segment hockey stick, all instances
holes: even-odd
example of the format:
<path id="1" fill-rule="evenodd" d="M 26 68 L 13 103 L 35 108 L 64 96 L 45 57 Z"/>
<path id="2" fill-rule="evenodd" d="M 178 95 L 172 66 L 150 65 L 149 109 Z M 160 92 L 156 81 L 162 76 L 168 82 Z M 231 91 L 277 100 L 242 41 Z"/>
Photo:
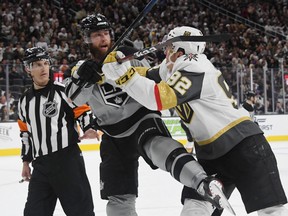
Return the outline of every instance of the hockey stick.
<path id="1" fill-rule="evenodd" d="M 140 58 L 163 48 L 170 45 L 175 42 L 181 42 L 179 41 L 186 42 L 196 41 L 199 42 L 221 42 L 226 41 L 230 39 L 230 34 L 221 34 L 217 35 L 199 36 L 178 36 L 159 43 L 154 46 L 135 52 L 134 54 L 128 55 L 122 58 L 118 59 L 119 64 L 120 63 L 128 60 Z"/>
<path id="2" fill-rule="evenodd" d="M 125 31 L 114 44 L 109 50 L 107 53 L 107 55 L 112 51 L 116 49 L 131 33 L 133 30 L 141 21 L 151 10 L 155 4 L 156 4 L 158 0 L 151 0 L 142 11 L 135 19 L 133 22 Z M 105 60 L 106 56 L 105 57 L 102 61 L 103 62 Z"/>
<path id="3" fill-rule="evenodd" d="M 133 30 L 141 21 L 151 10 L 158 0 L 151 0 L 141 12 L 135 19 L 133 22 L 118 39 L 114 44 L 107 52 L 107 53 L 100 63 L 101 64 L 103 63 L 107 55 L 114 50 L 130 35 Z M 84 86 L 86 83 L 85 81 L 81 81 L 77 89 L 75 91 L 70 97 L 71 100 L 73 101 L 79 94 L 81 90 Z"/>

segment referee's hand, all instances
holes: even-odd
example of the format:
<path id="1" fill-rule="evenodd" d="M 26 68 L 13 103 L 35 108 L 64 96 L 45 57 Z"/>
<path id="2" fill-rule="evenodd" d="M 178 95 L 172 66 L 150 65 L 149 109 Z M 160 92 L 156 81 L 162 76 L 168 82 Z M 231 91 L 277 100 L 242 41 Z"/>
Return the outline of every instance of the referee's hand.
<path id="1" fill-rule="evenodd" d="M 91 128 L 90 128 L 82 135 L 84 136 L 79 137 L 80 140 L 87 139 L 94 139 L 96 138 L 99 142 L 100 138 L 100 134 L 98 133 L 99 132 Z"/>
<path id="2" fill-rule="evenodd" d="M 29 181 L 31 177 L 31 170 L 29 164 L 29 162 L 25 161 L 23 162 L 22 173 L 22 180 L 25 181 Z"/>

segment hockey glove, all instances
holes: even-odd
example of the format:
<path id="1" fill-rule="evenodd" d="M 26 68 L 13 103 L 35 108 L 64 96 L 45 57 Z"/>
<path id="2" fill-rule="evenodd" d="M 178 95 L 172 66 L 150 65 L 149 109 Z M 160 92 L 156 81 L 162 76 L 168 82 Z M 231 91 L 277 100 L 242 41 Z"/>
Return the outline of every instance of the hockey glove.
<path id="1" fill-rule="evenodd" d="M 129 81 L 136 72 L 136 71 L 132 66 L 131 68 L 131 63 L 128 61 L 122 63 L 118 63 L 116 59 L 122 58 L 125 56 L 122 52 L 118 51 L 112 51 L 106 58 L 103 65 L 102 70 L 107 80 L 111 80 L 115 82 L 116 86 L 120 86 L 125 85 L 126 82 Z"/>
<path id="2" fill-rule="evenodd" d="M 101 66 L 99 64 L 92 60 L 85 60 L 87 61 L 82 61 L 78 62 L 76 66 L 72 69 L 72 79 L 75 84 L 79 85 L 84 82 L 91 84 L 101 83 L 103 80 L 104 76 L 101 70 Z"/>

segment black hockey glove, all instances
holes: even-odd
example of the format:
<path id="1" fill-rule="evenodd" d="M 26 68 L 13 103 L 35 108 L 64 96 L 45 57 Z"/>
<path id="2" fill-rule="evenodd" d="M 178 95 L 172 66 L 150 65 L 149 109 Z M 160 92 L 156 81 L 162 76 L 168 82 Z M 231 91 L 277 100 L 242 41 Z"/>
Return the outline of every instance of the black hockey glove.
<path id="1" fill-rule="evenodd" d="M 82 83 L 83 82 L 87 82 L 88 84 L 92 84 L 101 83 L 103 79 L 104 76 L 101 70 L 101 65 L 92 60 L 85 60 L 79 67 L 79 68 L 74 71 L 72 76 L 73 78 L 73 82 L 77 84 L 78 85 Z"/>

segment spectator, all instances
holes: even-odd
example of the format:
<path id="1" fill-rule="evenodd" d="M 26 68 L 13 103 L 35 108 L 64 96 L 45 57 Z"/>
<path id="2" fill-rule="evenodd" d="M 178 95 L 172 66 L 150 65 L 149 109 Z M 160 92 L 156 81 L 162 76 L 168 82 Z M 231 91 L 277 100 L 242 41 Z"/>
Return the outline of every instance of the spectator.
<path id="1" fill-rule="evenodd" d="M 275 112 L 278 114 L 284 114 L 284 112 L 283 103 L 279 101 L 276 102 L 276 107 Z"/>
<path id="2" fill-rule="evenodd" d="M 219 56 L 221 60 L 213 59 L 219 69 L 231 65 L 231 56 L 236 58 L 233 63 L 233 74 L 237 73 L 237 59 L 241 59 L 241 69 L 243 77 L 243 85 L 247 86 L 245 92 L 249 87 L 249 74 L 245 72 L 251 63 L 255 68 L 255 76 L 261 74 L 262 78 L 263 67 L 279 69 L 279 59 L 283 54 L 283 69 L 287 68 L 288 61 L 287 56 L 288 49 L 286 20 L 288 19 L 287 5 L 286 1 L 266 1 L 251 3 L 243 0 L 235 1 L 221 0 L 221 4 L 215 0 L 210 0 L 211 4 L 219 5 L 232 13 L 254 21 L 258 24 L 262 25 L 264 30 L 249 27 L 249 22 L 243 24 L 234 22 L 228 17 L 216 14 L 195 0 L 188 1 L 168 1 L 164 5 L 162 1 L 141 21 L 141 25 L 130 35 L 138 34 L 140 41 L 144 42 L 144 47 L 148 47 L 161 41 L 164 35 L 177 25 L 182 25 L 189 21 L 184 17 L 191 17 L 189 24 L 211 34 L 227 32 L 234 35 L 231 40 L 224 43 L 226 47 L 221 44 L 212 43 L 207 45 L 208 56 Z M 67 6 L 64 1 L 59 1 L 59 9 L 54 7 L 47 0 L 41 1 L 42 5 L 34 4 L 34 9 L 29 1 L 20 1 L 16 8 L 7 0 L 3 0 L 1 19 L 2 17 L 0 44 L 0 63 L 3 57 L 11 63 L 19 57 L 15 52 L 15 43 L 19 43 L 23 49 L 30 48 L 42 41 L 40 35 L 44 35 L 49 49 L 53 50 L 53 58 L 58 58 L 58 48 L 60 41 L 64 39 L 69 47 L 75 47 L 78 60 L 87 57 L 87 50 L 80 45 L 81 41 L 77 23 L 81 18 L 94 11 L 101 12 L 110 20 L 115 21 L 115 39 L 116 41 L 136 16 L 136 11 L 141 11 L 145 6 L 143 1 L 135 0 L 132 6 L 130 2 L 114 1 L 98 1 L 94 4 L 90 1 L 70 2 L 68 6 L 77 12 L 71 15 L 71 10 L 66 10 Z M 68 56 L 67 49 L 60 48 L 60 59 Z M 157 55 L 160 59 L 155 59 L 154 64 L 162 60 L 163 56 Z M 233 75 L 231 83 L 235 83 L 237 76 Z M 123 12 L 130 7 L 131 14 Z M 259 78 L 256 83 L 261 86 Z M 263 89 L 259 93 L 263 97 Z M 132 42 L 136 39 L 131 37 Z M 110 8 L 118 8 L 113 10 Z M 155 28 L 157 33 L 155 36 Z"/>
<path id="3" fill-rule="evenodd" d="M 0 80 L 2 80 L 6 79 L 6 73 L 5 72 L 2 64 L 0 64 Z"/>
<path id="4" fill-rule="evenodd" d="M 3 56 L 5 49 L 3 42 L 0 41 L 0 62 L 3 60 Z"/>
<path id="5" fill-rule="evenodd" d="M 58 39 L 61 40 L 66 40 L 68 36 L 67 31 L 66 33 L 66 28 L 62 27 L 59 33 L 58 34 Z"/>
<path id="6" fill-rule="evenodd" d="M 13 44 L 12 43 L 8 43 L 10 44 L 5 48 L 5 50 L 3 54 L 3 59 L 6 59 L 9 63 L 13 63 L 12 62 L 14 58 L 13 48 Z"/>
<path id="7" fill-rule="evenodd" d="M 59 48 L 56 42 L 56 38 L 52 38 L 51 42 L 48 47 L 48 52 L 52 53 L 51 54 L 51 56 L 57 56 L 58 54 L 58 50 Z"/>
<path id="8" fill-rule="evenodd" d="M 75 62 L 78 58 L 77 59 L 78 56 L 76 52 L 76 50 L 74 47 L 70 49 L 70 53 L 68 55 L 68 59 L 69 63 L 71 63 Z"/>
<path id="9" fill-rule="evenodd" d="M 44 37 L 42 35 L 39 40 L 36 44 L 37 47 L 41 47 L 44 48 L 45 52 L 46 51 L 48 50 L 48 46 L 47 42 L 46 42 Z"/>
<path id="10" fill-rule="evenodd" d="M 23 58 L 24 54 L 24 50 L 20 43 L 17 43 L 15 48 L 13 48 L 14 56 L 14 60 L 16 59 L 20 59 Z"/>
<path id="11" fill-rule="evenodd" d="M 9 120 L 9 116 L 8 112 L 7 107 L 8 106 L 4 105 L 2 107 L 1 105 L 0 112 L 0 121 L 3 122 L 8 121 Z"/>
<path id="12" fill-rule="evenodd" d="M 12 66 L 12 67 L 9 72 L 9 78 L 10 84 L 13 84 L 13 79 L 19 79 L 24 78 L 17 72 L 19 71 L 17 71 L 15 66 Z"/>
<path id="13" fill-rule="evenodd" d="M 60 45 L 58 49 L 58 54 L 60 58 L 62 58 L 67 57 L 69 49 L 69 46 L 67 42 L 63 40 L 63 41 L 60 42 Z"/>
<path id="14" fill-rule="evenodd" d="M 68 68 L 69 70 L 69 67 L 68 60 L 65 58 L 63 58 L 61 62 L 61 64 L 59 68 L 61 73 L 64 73 Z"/>
<path id="15" fill-rule="evenodd" d="M 140 50 L 144 49 L 144 43 L 140 38 L 138 34 L 137 33 L 136 38 L 133 42 L 134 46 L 136 49 Z"/>
<path id="16" fill-rule="evenodd" d="M 245 99 L 244 104 L 243 102 L 242 107 L 248 111 L 252 120 L 254 120 L 254 118 L 255 108 L 254 108 L 256 101 L 255 93 L 252 91 L 248 91 L 245 95 L 246 98 Z"/>
<path id="17" fill-rule="evenodd" d="M 21 77 L 26 77 L 27 74 L 24 72 L 24 69 L 20 59 L 18 57 L 15 62 L 15 66 L 14 64 L 15 69 L 20 76 Z"/>

